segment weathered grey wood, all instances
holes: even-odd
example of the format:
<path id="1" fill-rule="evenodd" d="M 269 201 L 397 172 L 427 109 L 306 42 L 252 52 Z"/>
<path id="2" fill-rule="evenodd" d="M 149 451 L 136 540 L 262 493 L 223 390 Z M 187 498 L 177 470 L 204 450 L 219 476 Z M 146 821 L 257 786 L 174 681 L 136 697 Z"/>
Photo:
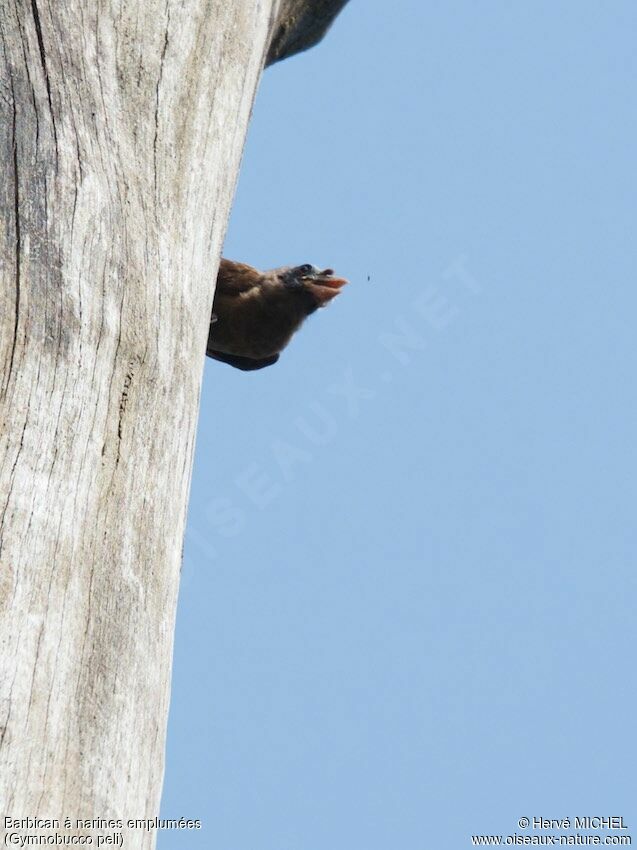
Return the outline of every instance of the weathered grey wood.
<path id="1" fill-rule="evenodd" d="M 0 817 L 145 818 L 156 816 L 161 786 L 176 598 L 199 393 L 215 274 L 251 107 L 272 26 L 273 0 L 2 0 L 0 7 L 0 254 L 2 259 L 0 293 Z M 154 831 L 123 829 L 127 849 L 154 846 Z"/>
<path id="2" fill-rule="evenodd" d="M 72 819 L 121 819 L 125 848 L 154 847 L 154 830 L 127 829 L 125 819 L 156 817 L 161 787 L 176 598 L 200 387 L 215 275 L 253 98 L 266 56 L 272 61 L 317 41 L 343 1 L 303 0 L 0 0 L 0 433 L 0 818 L 46 818 Z M 36 825 L 17 830 L 21 834 L 47 833 Z M 113 829 L 70 829 L 82 833 L 113 833 Z"/>

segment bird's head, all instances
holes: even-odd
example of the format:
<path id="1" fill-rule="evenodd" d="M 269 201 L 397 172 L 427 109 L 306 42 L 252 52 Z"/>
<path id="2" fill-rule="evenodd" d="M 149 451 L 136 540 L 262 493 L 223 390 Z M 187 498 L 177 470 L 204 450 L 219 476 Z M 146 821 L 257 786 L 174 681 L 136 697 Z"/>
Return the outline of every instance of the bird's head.
<path id="1" fill-rule="evenodd" d="M 333 298 L 338 295 L 341 288 L 349 282 L 345 279 L 335 276 L 332 269 L 321 270 L 310 264 L 304 264 L 299 266 L 289 267 L 279 270 L 279 277 L 284 285 L 291 293 L 298 292 L 307 304 L 308 312 L 312 312 L 317 309 L 324 306 Z"/>

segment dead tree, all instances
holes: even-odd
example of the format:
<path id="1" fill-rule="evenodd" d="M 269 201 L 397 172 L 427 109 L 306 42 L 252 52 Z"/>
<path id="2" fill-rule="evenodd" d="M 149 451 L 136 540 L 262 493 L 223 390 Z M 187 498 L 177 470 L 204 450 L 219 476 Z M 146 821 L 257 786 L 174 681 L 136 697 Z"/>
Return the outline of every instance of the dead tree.
<path id="1" fill-rule="evenodd" d="M 215 276 L 251 108 L 263 66 L 318 42 L 345 0 L 14 0 L 0 0 L 0 155 L 4 171 L 0 197 L 0 797 L 0 818 L 54 818 L 87 819 L 122 819 L 126 848 L 153 847 L 153 830 L 126 830 L 126 819 L 156 816 L 161 788 L 176 601 L 200 387 Z"/>

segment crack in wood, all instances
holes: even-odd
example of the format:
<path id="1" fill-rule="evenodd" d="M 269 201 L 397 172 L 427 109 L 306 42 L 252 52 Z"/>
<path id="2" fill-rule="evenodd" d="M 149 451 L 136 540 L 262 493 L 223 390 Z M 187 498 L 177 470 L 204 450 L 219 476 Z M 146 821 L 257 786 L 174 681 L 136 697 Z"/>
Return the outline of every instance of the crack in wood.
<path id="1" fill-rule="evenodd" d="M 128 394 L 132 381 L 133 375 L 132 364 L 129 364 L 129 367 L 125 377 L 122 392 L 120 397 L 117 433 L 118 438 L 117 451 L 115 462 L 115 468 L 118 464 L 120 459 L 120 451 L 123 429 L 123 419 L 126 411 L 126 407 L 128 399 Z"/>
<path id="2" fill-rule="evenodd" d="M 51 119 L 52 124 L 56 156 L 56 167 L 58 160 L 58 144 L 54 110 L 53 111 L 50 81 L 47 66 L 46 55 L 39 12 L 36 0 L 31 0 L 32 9 L 41 62 L 43 70 Z"/>
<path id="3" fill-rule="evenodd" d="M 157 147 L 159 131 L 159 112 L 160 88 L 163 75 L 164 63 L 168 45 L 169 38 L 170 16 L 170 9 L 168 3 L 166 5 L 166 25 L 163 48 L 161 54 L 159 72 L 156 86 L 155 99 L 154 129 L 153 150 L 153 162 L 154 184 L 155 196 L 157 197 L 158 178 L 157 171 Z"/>
<path id="4" fill-rule="evenodd" d="M 20 216 L 19 173 L 17 143 L 17 112 L 15 94 L 13 87 L 13 79 L 11 79 L 13 102 L 12 139 L 14 186 L 14 199 L 15 237 L 16 254 L 15 261 L 15 308 L 14 331 L 10 357 L 3 394 L 6 395 L 11 377 L 17 343 L 19 321 L 21 276 L 21 239 Z"/>
<path id="5" fill-rule="evenodd" d="M 9 486 L 4 505 L 0 519 L 0 555 L 2 554 L 4 541 L 4 531 L 6 515 L 12 498 L 15 473 L 18 463 L 21 454 L 24 446 L 24 439 L 29 417 L 27 412 L 24 422 L 19 445 L 14 460 L 9 477 Z"/>

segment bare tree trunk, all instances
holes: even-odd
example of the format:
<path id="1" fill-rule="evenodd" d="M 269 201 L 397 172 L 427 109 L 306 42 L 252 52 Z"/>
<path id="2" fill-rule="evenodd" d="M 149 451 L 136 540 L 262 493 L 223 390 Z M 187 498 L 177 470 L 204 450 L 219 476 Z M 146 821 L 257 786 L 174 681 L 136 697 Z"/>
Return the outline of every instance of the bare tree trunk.
<path id="1" fill-rule="evenodd" d="M 251 106 L 268 45 L 274 0 L 2 0 L 0 24 L 0 156 L 4 170 L 0 200 L 0 368 L 1 441 L 0 446 L 0 817 L 145 818 L 156 816 L 161 785 L 176 598 L 200 385 L 215 275 Z M 126 848 L 153 846 L 154 832 L 122 828 Z"/>
<path id="2" fill-rule="evenodd" d="M 156 817 L 161 789 L 175 610 L 200 385 L 216 269 L 252 103 L 262 66 L 312 45 L 323 35 L 343 0 L 0 0 L 0 157 L 4 171 L 0 203 L 0 817 L 7 833 L 51 834 L 37 818 L 59 819 L 58 835 L 119 833 L 126 848 L 152 848 L 155 830 L 128 828 L 126 820 Z M 77 827 L 77 819 L 114 819 L 115 828 Z"/>

